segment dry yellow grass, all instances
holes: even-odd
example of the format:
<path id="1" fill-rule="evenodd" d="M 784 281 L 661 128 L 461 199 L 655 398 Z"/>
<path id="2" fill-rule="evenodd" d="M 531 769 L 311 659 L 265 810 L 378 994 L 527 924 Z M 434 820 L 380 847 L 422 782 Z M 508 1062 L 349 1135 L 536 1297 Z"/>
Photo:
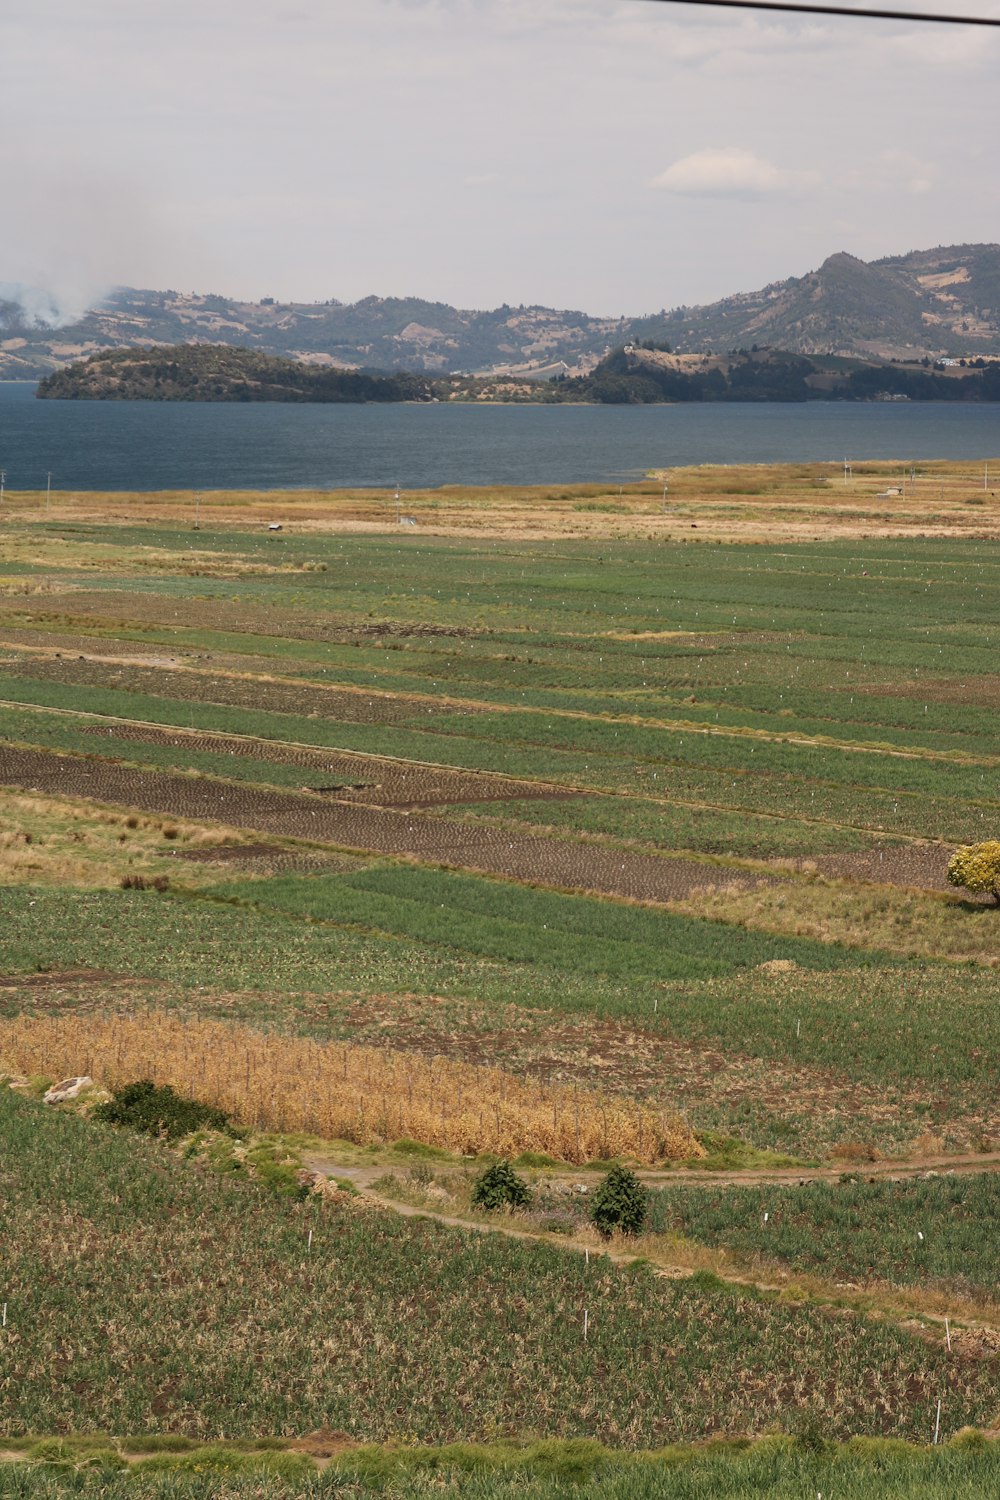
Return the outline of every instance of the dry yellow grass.
<path id="1" fill-rule="evenodd" d="M 621 487 L 604 485 L 480 487 L 454 486 L 406 493 L 405 506 L 424 533 L 537 539 L 566 537 L 765 541 L 810 539 L 819 536 L 1000 535 L 1000 506 L 991 492 L 983 492 L 983 468 L 976 463 L 935 461 L 919 464 L 914 477 L 895 462 L 856 462 L 847 485 L 840 465 L 825 463 L 774 465 L 703 465 L 678 468 Z M 398 532 L 393 492 L 389 490 L 203 491 L 199 499 L 202 527 L 262 527 L 276 519 L 295 532 Z M 138 519 L 194 524 L 196 499 L 193 491 L 80 493 L 54 492 L 49 519 L 134 523 Z M 7 511 L 19 520 L 37 521 L 46 519 L 44 491 L 7 492 Z M 229 566 L 214 553 L 208 568 Z M 669 484 L 667 505 L 663 503 L 663 481 Z"/>
<path id="2" fill-rule="evenodd" d="M 92 803 L 0 788 L 0 886 L 23 884 L 107 888 L 119 885 L 125 876 L 172 876 L 179 871 L 172 850 L 246 841 L 246 834 L 217 826 L 209 828 L 186 821 L 103 808 Z M 180 868 L 186 885 L 217 878 L 217 874 L 187 861 Z"/>
<path id="3" fill-rule="evenodd" d="M 696 917 L 714 917 L 753 929 L 867 948 L 878 948 L 901 956 L 972 961 L 995 967 L 1000 961 L 1000 914 L 993 905 L 977 907 L 946 895 L 895 887 L 817 879 L 749 889 L 708 886 L 671 905 L 675 909 Z"/>
<path id="4" fill-rule="evenodd" d="M 513 1157 L 529 1150 L 574 1163 L 620 1156 L 648 1164 L 694 1158 L 705 1153 L 678 1113 L 588 1090 L 539 1084 L 498 1069 L 441 1059 L 428 1060 L 402 1052 L 265 1034 L 246 1027 L 149 1011 L 128 1017 L 70 1015 L 0 1019 L 0 1064 L 13 1072 L 49 1076 L 87 1073 L 111 1089 L 144 1077 L 226 1110 L 239 1123 L 258 1128 L 307 1133 L 369 1145 L 405 1138 L 464 1154 L 491 1153 Z"/>

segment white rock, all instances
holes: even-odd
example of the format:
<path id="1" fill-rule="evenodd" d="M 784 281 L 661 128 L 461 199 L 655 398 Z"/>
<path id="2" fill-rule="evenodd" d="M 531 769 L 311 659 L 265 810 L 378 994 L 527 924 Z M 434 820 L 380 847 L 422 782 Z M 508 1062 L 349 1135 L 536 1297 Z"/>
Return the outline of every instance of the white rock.
<path id="1" fill-rule="evenodd" d="M 90 1076 L 69 1077 L 50 1088 L 43 1097 L 43 1102 L 51 1104 L 63 1102 L 77 1098 L 83 1090 L 94 1083 Z"/>

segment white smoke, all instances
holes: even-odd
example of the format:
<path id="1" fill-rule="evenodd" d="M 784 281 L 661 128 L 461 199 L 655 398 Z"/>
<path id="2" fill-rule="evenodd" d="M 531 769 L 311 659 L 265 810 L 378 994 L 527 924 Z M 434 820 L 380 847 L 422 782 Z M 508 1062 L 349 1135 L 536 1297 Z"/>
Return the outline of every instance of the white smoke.
<path id="1" fill-rule="evenodd" d="M 77 322 L 100 301 L 107 288 L 102 288 L 92 293 L 79 289 L 56 285 L 46 288 L 18 283 L 0 282 L 0 329 L 16 326 L 25 330 L 40 329 L 57 329 Z"/>
<path id="2" fill-rule="evenodd" d="M 3 230 L 0 236 L 0 304 L 5 300 L 17 310 L 5 318 L 8 325 L 17 321 L 24 329 L 55 329 L 74 323 L 103 300 L 115 285 L 175 286 L 186 274 L 191 248 L 169 224 L 167 209 L 154 208 L 148 180 L 96 168 L 90 163 L 47 156 L 18 154 L 0 141 L 0 201 L 3 205 Z M 5 313 L 0 305 L 0 328 Z"/>

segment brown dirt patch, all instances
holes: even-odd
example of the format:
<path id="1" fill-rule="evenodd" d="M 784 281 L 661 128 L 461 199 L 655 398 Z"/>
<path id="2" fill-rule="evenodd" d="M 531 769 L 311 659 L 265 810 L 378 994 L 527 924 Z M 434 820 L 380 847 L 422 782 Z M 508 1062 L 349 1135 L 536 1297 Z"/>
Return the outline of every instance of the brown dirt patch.
<path id="1" fill-rule="evenodd" d="M 258 605 L 221 598 L 204 599 L 133 593 L 126 590 L 86 590 L 57 592 L 40 596 L 36 608 L 26 607 L 23 598 L 13 597 L 5 609 L 0 602 L 0 617 L 20 622 L 84 627 L 97 622 L 111 630 L 145 623 L 172 629 L 203 630 L 209 620 L 213 631 L 296 640 L 349 643 L 355 640 L 376 643 L 381 639 L 470 638 L 492 634 L 489 630 L 393 620 L 358 622 L 356 616 L 311 605 L 309 611 Z"/>
<path id="2" fill-rule="evenodd" d="M 109 971 L 86 969 L 73 969 L 62 971 L 17 975 L 0 975 L 0 989 L 4 990 L 29 989 L 33 990 L 84 984 L 135 983 L 134 977 Z"/>
<path id="3" fill-rule="evenodd" d="M 325 1427 L 290 1441 L 286 1444 L 289 1451 L 300 1452 L 317 1459 L 330 1459 L 359 1446 L 359 1442 L 348 1434 Z"/>
<path id="4" fill-rule="evenodd" d="M 706 885 L 750 887 L 774 883 L 774 876 L 690 858 L 647 855 L 577 841 L 513 836 L 494 826 L 361 805 L 325 797 L 281 793 L 199 777 L 142 771 L 108 761 L 0 746 L 0 783 L 49 794 L 86 798 L 204 823 L 215 823 L 362 852 L 400 856 L 547 886 L 653 902 L 680 900 Z"/>
<path id="5" fill-rule="evenodd" d="M 1000 675 L 965 676 L 964 680 L 929 678 L 852 687 L 851 691 L 868 695 L 912 699 L 916 701 L 970 705 L 978 708 L 985 707 L 1000 708 Z"/>
<path id="6" fill-rule="evenodd" d="M 829 878 L 858 881 L 935 891 L 946 891 L 957 895 L 956 889 L 947 881 L 947 868 L 952 849 L 938 846 L 909 845 L 841 854 L 822 855 L 796 861 L 796 868 L 810 870 Z"/>

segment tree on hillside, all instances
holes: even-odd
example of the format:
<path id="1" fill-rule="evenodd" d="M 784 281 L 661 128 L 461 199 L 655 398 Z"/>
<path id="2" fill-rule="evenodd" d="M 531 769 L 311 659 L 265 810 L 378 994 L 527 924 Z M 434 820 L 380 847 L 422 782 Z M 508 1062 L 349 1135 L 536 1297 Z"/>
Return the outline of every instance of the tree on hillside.
<path id="1" fill-rule="evenodd" d="M 1000 905 L 1000 840 L 990 840 L 978 844 L 958 847 L 950 860 L 947 873 L 949 882 L 977 894 L 990 894 Z"/>

